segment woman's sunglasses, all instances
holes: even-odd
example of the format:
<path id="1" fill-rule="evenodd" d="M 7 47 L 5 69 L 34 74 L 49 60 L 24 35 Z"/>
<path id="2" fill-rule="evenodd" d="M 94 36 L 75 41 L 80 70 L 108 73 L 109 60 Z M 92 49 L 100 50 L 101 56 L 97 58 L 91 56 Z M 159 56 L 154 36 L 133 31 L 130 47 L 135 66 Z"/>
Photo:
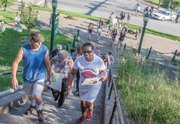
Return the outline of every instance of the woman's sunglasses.
<path id="1" fill-rule="evenodd" d="M 83 54 L 87 54 L 86 53 L 90 54 L 92 51 L 83 51 Z"/>

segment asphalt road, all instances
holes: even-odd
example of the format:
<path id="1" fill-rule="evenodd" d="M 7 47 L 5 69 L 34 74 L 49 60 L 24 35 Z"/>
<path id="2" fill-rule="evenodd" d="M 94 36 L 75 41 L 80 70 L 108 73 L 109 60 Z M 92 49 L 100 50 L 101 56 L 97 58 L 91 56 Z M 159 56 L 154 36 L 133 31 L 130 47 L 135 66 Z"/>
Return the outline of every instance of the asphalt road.
<path id="1" fill-rule="evenodd" d="M 88 15 L 92 15 L 100 17 L 109 17 L 109 16 L 111 12 L 115 12 L 116 15 L 120 15 L 118 14 L 122 11 L 132 14 L 130 23 L 135 24 L 141 26 L 143 25 L 143 21 L 142 14 L 140 14 L 137 16 L 135 16 L 135 12 L 133 10 L 134 6 L 138 3 L 137 2 L 136 0 L 58 0 L 58 9 L 60 9 L 68 11 L 83 13 Z M 150 19 L 148 23 L 147 28 L 162 32 L 169 34 L 174 34 L 172 35 L 180 36 L 180 23 L 176 23 L 168 21 L 160 21 L 152 19 Z M 43 6 L 44 4 L 44 0 L 35 0 L 32 2 L 32 0 L 30 1 L 33 3 L 39 5 Z M 51 7 L 51 1 L 49 1 L 48 4 L 49 7 Z M 29 0 L 25 0 L 27 1 Z"/>

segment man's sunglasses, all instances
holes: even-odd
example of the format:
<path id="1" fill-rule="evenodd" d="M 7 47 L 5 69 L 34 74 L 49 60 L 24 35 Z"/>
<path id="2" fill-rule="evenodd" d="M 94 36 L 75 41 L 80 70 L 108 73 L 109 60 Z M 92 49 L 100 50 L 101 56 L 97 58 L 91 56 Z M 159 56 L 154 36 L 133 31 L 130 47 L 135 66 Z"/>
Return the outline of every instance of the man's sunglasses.
<path id="1" fill-rule="evenodd" d="M 87 54 L 86 53 L 90 54 L 92 51 L 83 51 L 83 54 Z"/>

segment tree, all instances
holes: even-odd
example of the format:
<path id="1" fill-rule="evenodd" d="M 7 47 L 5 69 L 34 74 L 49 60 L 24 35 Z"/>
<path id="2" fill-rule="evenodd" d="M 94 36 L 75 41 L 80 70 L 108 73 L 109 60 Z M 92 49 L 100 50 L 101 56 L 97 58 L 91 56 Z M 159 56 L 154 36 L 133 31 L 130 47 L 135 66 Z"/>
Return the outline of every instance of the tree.
<path id="1" fill-rule="evenodd" d="M 14 0 L 1 0 L 0 3 L 0 7 L 3 7 L 4 8 L 4 12 L 5 12 L 7 7 L 11 5 L 16 1 Z"/>
<path id="2" fill-rule="evenodd" d="M 159 0 L 158 8 L 159 8 L 162 0 Z"/>
<path id="3" fill-rule="evenodd" d="M 44 7 L 47 7 L 47 4 L 48 0 L 44 0 Z"/>
<path id="4" fill-rule="evenodd" d="M 20 8 L 19 6 L 19 11 L 22 13 L 20 15 L 22 24 L 24 24 L 28 30 L 28 35 L 30 33 L 31 29 L 35 27 L 36 23 L 36 13 L 33 9 L 31 4 L 30 4 L 26 6 L 27 5 L 23 2 L 22 1 Z"/>

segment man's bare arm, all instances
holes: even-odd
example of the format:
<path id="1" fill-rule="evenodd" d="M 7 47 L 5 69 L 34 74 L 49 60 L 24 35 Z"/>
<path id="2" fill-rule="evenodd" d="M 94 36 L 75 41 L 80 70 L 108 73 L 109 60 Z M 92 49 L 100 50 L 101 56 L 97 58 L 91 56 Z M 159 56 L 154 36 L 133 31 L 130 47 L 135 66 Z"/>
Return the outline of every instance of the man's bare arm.
<path id="1" fill-rule="evenodd" d="M 18 84 L 18 82 L 16 76 L 17 71 L 18 67 L 18 66 L 20 62 L 23 58 L 23 50 L 24 49 L 20 48 L 14 61 L 13 60 L 12 69 L 12 88 L 15 89 L 16 89 L 16 88 Z"/>
<path id="2" fill-rule="evenodd" d="M 49 52 L 47 52 L 45 56 L 45 60 L 46 68 L 48 72 L 48 79 L 46 80 L 50 81 L 51 73 L 52 73 L 50 60 L 49 56 Z"/>

